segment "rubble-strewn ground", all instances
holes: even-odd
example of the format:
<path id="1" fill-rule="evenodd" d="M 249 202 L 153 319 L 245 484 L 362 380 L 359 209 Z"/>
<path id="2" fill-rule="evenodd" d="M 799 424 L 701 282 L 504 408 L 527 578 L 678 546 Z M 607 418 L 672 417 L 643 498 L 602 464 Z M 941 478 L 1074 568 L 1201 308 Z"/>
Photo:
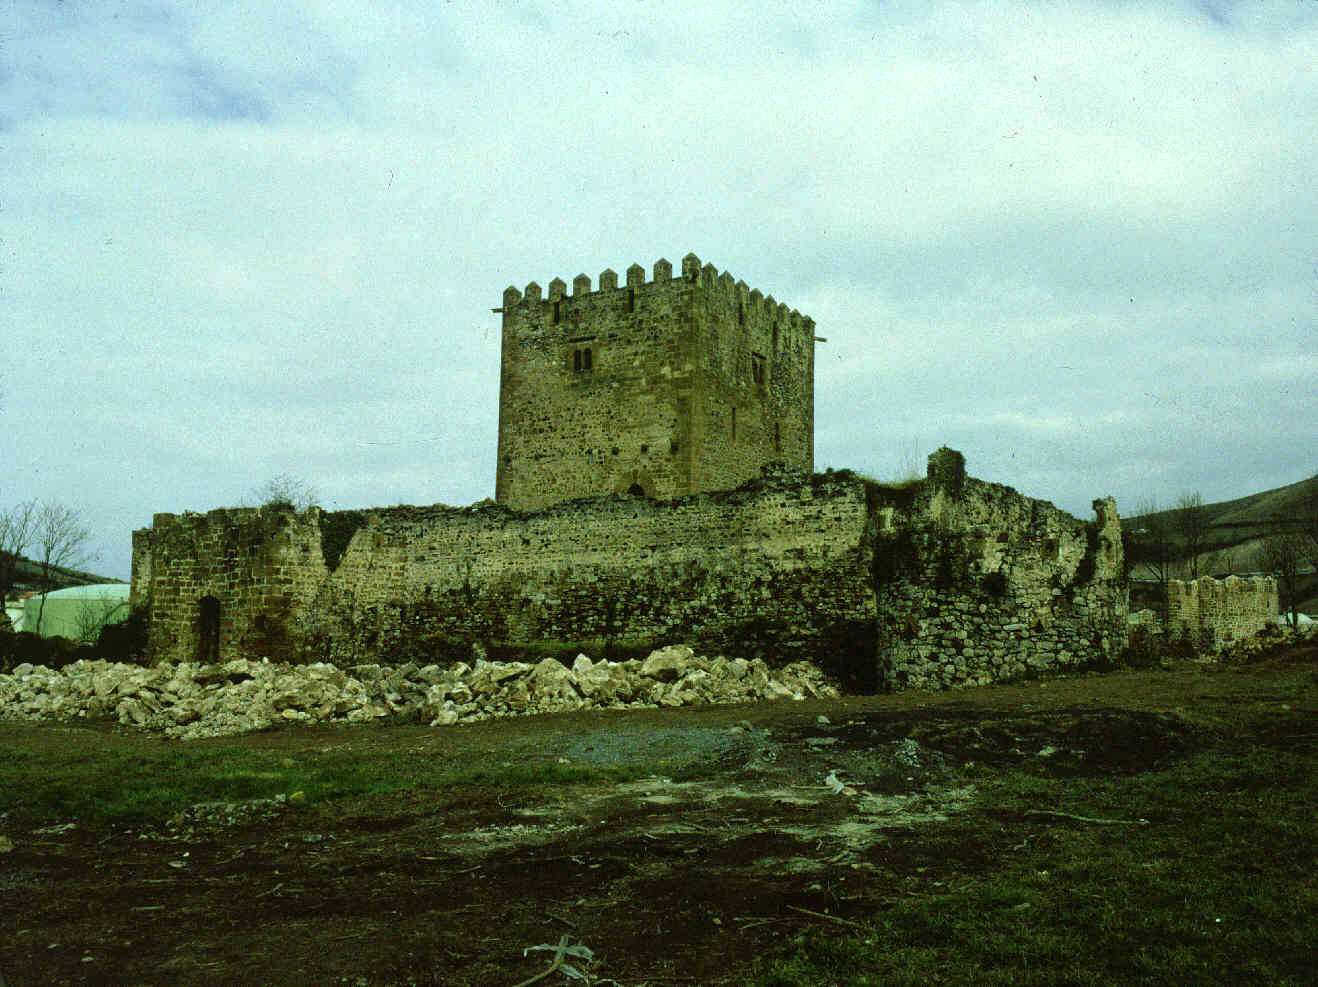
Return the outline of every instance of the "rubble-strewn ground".
<path id="1" fill-rule="evenodd" d="M 1195 664 L 948 693 L 556 714 L 441 728 L 405 725 L 296 726 L 249 735 L 183 742 L 118 726 L 0 723 L 0 852 L 0 905 L 0 973 L 8 984 L 516 984 L 546 969 L 554 955 L 536 945 L 586 946 L 565 958 L 587 981 L 556 972 L 539 983 L 682 984 L 928 982 L 1311 982 L 1317 902 L 1312 804 L 1318 784 L 1318 663 L 1311 643 L 1254 664 Z M 103 773 L 108 801 L 172 765 L 233 793 L 222 801 L 173 795 L 111 819 L 78 805 L 77 794 Z"/>
<path id="2" fill-rule="evenodd" d="M 296 665 L 240 658 L 220 664 L 177 663 L 150 667 L 99 660 L 80 660 L 57 670 L 25 663 L 0 676 L 0 718 L 112 720 L 184 740 L 233 735 L 294 723 L 364 723 L 382 719 L 445 726 L 494 718 L 588 709 L 664 707 L 779 699 L 836 698 L 840 693 L 813 665 L 799 661 L 774 670 L 761 660 L 698 656 L 688 646 L 677 644 L 655 650 L 643 661 L 594 661 L 580 653 L 570 667 L 550 657 L 537 663 L 476 661 L 447 667 L 410 663 L 400 667 L 353 665 L 344 670 L 327 663 Z"/>

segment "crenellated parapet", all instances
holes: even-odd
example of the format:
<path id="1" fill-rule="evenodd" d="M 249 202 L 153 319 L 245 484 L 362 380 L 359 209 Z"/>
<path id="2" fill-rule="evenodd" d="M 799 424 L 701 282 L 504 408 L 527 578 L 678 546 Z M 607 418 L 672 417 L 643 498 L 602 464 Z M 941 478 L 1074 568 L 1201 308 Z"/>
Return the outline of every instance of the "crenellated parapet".
<path id="1" fill-rule="evenodd" d="M 559 276 L 551 279 L 546 290 L 536 281 L 529 282 L 523 291 L 510 284 L 503 292 L 503 312 L 508 313 L 529 306 L 597 299 L 618 292 L 632 292 L 628 304 L 636 305 L 638 291 L 668 288 L 676 284 L 692 285 L 710 297 L 723 299 L 735 309 L 739 306 L 742 315 L 778 324 L 784 329 L 813 333 L 815 323 L 811 318 L 738 280 L 728 271 L 721 271 L 711 263 L 704 263 L 692 252 L 682 258 L 678 274 L 674 276 L 672 263 L 663 257 L 652 264 L 652 277 L 647 282 L 645 268 L 636 262 L 626 268 L 624 284 L 620 288 L 618 273 L 608 267 L 598 275 L 598 287 L 593 287 L 591 277 L 583 272 L 572 279 L 570 295 L 567 281 Z"/>

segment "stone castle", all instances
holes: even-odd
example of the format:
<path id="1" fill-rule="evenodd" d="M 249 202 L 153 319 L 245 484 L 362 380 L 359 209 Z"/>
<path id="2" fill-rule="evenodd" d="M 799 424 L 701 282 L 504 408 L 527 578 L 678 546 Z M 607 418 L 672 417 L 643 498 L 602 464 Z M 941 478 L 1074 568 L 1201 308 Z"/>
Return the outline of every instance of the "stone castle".
<path id="1" fill-rule="evenodd" d="M 813 473 L 814 322 L 690 255 L 676 276 L 665 259 L 654 264 L 652 281 L 634 264 L 620 287 L 616 273 L 575 277 L 570 296 L 562 279 L 504 291 L 496 499 L 467 507 L 401 507 L 331 512 L 277 506 L 160 515 L 133 536 L 132 603 L 148 610 L 149 648 L 155 658 L 210 661 L 241 657 L 343 662 L 469 659 L 474 646 L 493 655 L 502 647 L 642 648 L 682 640 L 708 652 L 788 662 L 806 658 L 864 688 L 941 687 L 993 681 L 1113 657 L 1126 646 L 1127 593 L 1116 504 L 1096 500 L 1096 520 L 1084 523 L 1047 503 L 965 476 L 963 456 L 946 448 L 930 457 L 928 478 L 887 486 L 848 471 Z"/>

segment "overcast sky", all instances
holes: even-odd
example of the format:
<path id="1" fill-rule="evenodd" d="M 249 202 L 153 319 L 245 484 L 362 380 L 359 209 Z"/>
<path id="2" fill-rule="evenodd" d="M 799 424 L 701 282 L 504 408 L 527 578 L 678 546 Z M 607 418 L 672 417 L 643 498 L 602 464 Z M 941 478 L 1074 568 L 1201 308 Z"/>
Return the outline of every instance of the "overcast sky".
<path id="1" fill-rule="evenodd" d="M 1122 507 L 1195 489 L 1212 502 L 1295 481 L 1318 472 L 1318 2 L 1268 2 L 698 3 L 156 3 L 4 0 L 0 23 L 0 508 L 34 497 L 82 507 L 94 532 L 90 569 L 127 579 L 131 531 L 156 513 L 242 504 L 270 476 L 288 471 L 318 488 L 325 508 L 471 502 L 493 494 L 499 373 L 499 305 L 503 288 L 697 255 L 817 321 L 816 464 L 895 477 L 943 442 L 965 452 L 969 471 L 1088 517 L 1092 498 L 1112 493 Z"/>

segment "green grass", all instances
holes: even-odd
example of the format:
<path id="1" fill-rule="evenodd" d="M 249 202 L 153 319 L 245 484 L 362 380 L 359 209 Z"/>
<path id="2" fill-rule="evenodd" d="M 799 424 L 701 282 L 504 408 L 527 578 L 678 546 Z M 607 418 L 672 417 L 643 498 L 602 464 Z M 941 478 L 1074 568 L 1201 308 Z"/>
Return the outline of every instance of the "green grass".
<path id="1" fill-rule="evenodd" d="M 755 983 L 761 987 L 800 985 L 1108 983 L 1312 983 L 1318 975 L 1318 883 L 1313 879 L 1318 838 L 1318 756 L 1262 750 L 1243 754 L 1204 753 L 1163 770 L 1125 778 L 1052 780 L 1018 772 L 978 781 L 984 800 L 976 813 L 939 835 L 947 843 L 991 839 L 998 853 L 987 871 L 952 876 L 952 891 L 914 898 L 870 916 L 867 934 L 836 936 L 830 928 L 797 939 L 786 954 L 761 966 Z M 1100 826 L 1052 817 L 1019 815 L 1028 808 L 1045 808 L 1092 817 L 1149 819 L 1148 826 Z"/>
<path id="2" fill-rule="evenodd" d="M 683 766 L 664 760 L 621 767 L 560 764 L 522 752 L 508 754 L 511 759 L 461 767 L 424 754 L 383 756 L 378 752 L 337 751 L 289 759 L 286 754 L 233 748 L 186 748 L 133 754 L 92 752 L 61 754 L 0 747 L 0 805 L 7 811 L 40 819 L 71 820 L 160 821 L 191 805 L 206 802 L 234 802 L 303 792 L 309 803 L 338 796 L 363 796 L 407 790 L 443 790 L 469 786 L 515 787 L 629 780 L 656 774 L 678 775 Z"/>

